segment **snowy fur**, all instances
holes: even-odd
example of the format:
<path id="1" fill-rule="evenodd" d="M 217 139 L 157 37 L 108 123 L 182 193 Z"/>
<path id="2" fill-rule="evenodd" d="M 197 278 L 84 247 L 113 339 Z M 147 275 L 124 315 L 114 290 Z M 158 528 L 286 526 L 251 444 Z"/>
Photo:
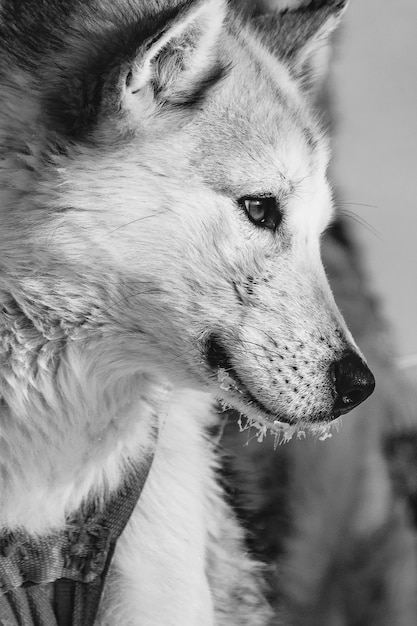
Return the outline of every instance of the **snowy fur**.
<path id="1" fill-rule="evenodd" d="M 126 465 L 150 449 L 155 423 L 161 427 L 155 461 L 139 504 L 118 547 L 103 603 L 100 624 L 129 626 L 267 624 L 270 613 L 262 594 L 258 567 L 246 556 L 241 532 L 215 478 L 216 460 L 205 430 L 216 422 L 213 401 L 216 396 L 261 424 L 272 426 L 271 414 L 293 425 L 331 421 L 334 394 L 328 374 L 329 365 L 355 346 L 330 292 L 320 259 L 319 238 L 332 216 L 331 193 L 326 178 L 328 145 L 288 62 L 279 63 L 249 27 L 241 23 L 220 0 L 187 3 L 180 9 L 173 4 L 90 1 L 63 13 L 52 4 L 43 6 L 46 42 L 27 41 L 25 15 L 6 1 L 2 8 L 3 65 L 1 69 L 0 243 L 0 399 L 0 526 L 42 533 L 62 527 L 66 516 L 87 498 L 119 484 Z M 274 194 L 285 217 L 278 233 L 254 227 L 238 202 L 239 197 Z M 218 336 L 243 384 L 223 386 L 206 355 L 212 335 Z M 157 34 L 145 30 L 164 12 L 168 13 Z M 258 407 L 247 397 L 247 389 L 261 401 Z M 144 28 L 147 45 L 135 42 Z"/>

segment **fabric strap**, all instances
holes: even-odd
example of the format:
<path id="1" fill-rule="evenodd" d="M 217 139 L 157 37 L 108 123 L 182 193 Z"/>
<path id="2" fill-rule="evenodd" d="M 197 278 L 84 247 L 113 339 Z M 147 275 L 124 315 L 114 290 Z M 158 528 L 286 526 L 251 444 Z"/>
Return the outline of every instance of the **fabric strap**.
<path id="1" fill-rule="evenodd" d="M 69 519 L 65 530 L 37 539 L 20 532 L 4 532 L 0 534 L 0 626 L 93 626 L 97 613 L 106 577 L 117 541 L 124 529 L 136 505 L 149 473 L 154 456 L 154 449 L 140 465 L 133 466 L 127 474 L 122 486 L 114 493 L 110 494 L 103 505 L 97 502 L 90 503 L 74 516 Z"/>

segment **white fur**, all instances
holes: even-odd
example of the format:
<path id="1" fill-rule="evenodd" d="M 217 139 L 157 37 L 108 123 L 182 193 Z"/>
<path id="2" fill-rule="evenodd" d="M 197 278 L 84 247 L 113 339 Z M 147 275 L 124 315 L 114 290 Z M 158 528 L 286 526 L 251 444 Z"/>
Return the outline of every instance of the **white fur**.
<path id="1" fill-rule="evenodd" d="M 160 427 L 160 438 L 151 474 L 128 528 L 118 546 L 114 566 L 114 580 L 109 583 L 110 590 L 117 585 L 117 598 L 113 605 L 110 600 L 113 591 L 109 590 L 109 611 L 104 608 L 103 624 L 115 624 L 117 619 L 124 624 L 138 624 L 149 625 L 158 624 L 191 626 L 197 624 L 214 624 L 214 611 L 206 573 L 207 520 L 210 516 L 211 500 L 215 494 L 209 495 L 215 488 L 213 477 L 211 446 L 202 434 L 199 416 L 204 417 L 211 413 L 211 400 L 207 395 L 185 390 L 171 396 L 168 412 Z M 137 622 L 129 621 L 133 606 L 139 618 Z M 117 584 L 117 576 L 122 577 L 123 583 Z"/>

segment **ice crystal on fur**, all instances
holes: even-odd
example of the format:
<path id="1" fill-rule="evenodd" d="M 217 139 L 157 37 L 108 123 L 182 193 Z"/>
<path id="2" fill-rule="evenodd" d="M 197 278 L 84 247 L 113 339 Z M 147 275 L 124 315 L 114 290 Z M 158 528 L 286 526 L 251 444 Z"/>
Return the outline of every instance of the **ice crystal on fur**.
<path id="1" fill-rule="evenodd" d="M 218 380 L 220 384 L 220 388 L 224 391 L 232 391 L 230 390 L 240 391 L 236 382 L 227 372 L 224 368 L 219 368 L 217 376 L 218 376 Z"/>
<path id="2" fill-rule="evenodd" d="M 278 420 L 273 422 L 265 421 L 262 418 L 258 419 L 254 419 L 240 413 L 238 420 L 238 425 L 240 432 L 254 428 L 257 430 L 255 437 L 262 444 L 268 432 L 275 437 L 274 445 L 275 449 L 279 445 L 287 443 L 295 436 L 299 439 L 306 438 L 306 432 L 317 437 L 320 442 L 332 437 L 331 429 L 335 426 L 338 429 L 340 422 L 338 421 L 330 423 L 317 424 L 313 425 L 303 421 L 292 424 L 285 423 Z"/>
<path id="3" fill-rule="evenodd" d="M 332 437 L 331 431 L 332 423 L 317 424 L 313 424 L 303 421 L 297 422 L 292 424 L 279 421 L 280 420 L 268 421 L 261 417 L 257 418 L 249 417 L 240 412 L 238 420 L 238 425 L 241 432 L 255 428 L 256 432 L 255 437 L 261 444 L 269 431 L 275 438 L 274 446 L 289 442 L 296 435 L 297 439 L 305 438 L 307 431 L 321 441 L 325 440 Z M 237 391 L 243 393 L 236 382 L 224 368 L 219 368 L 217 375 L 221 390 L 227 392 Z M 220 405 L 223 411 L 231 408 L 223 399 L 220 399 Z M 246 420 L 244 424 L 243 419 Z"/>

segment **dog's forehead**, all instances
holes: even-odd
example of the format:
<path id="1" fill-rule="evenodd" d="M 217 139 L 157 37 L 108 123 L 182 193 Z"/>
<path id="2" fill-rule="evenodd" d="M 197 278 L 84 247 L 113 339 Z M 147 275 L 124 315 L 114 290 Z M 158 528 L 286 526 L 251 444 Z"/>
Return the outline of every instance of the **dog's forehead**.
<path id="1" fill-rule="evenodd" d="M 213 184 L 224 179 L 225 173 L 230 175 L 229 184 L 234 193 L 245 192 L 241 187 L 247 185 L 257 185 L 273 184 L 291 186 L 310 175 L 324 174 L 327 166 L 328 156 L 327 144 L 320 126 L 310 112 L 303 94 L 286 67 L 272 56 L 256 39 L 241 42 L 237 38 L 227 43 L 234 60 L 228 75 L 198 121 L 200 140 L 196 159 L 204 170 L 204 176 Z M 209 132 L 200 132 L 205 126 Z M 227 163 L 234 166 L 224 168 Z"/>

